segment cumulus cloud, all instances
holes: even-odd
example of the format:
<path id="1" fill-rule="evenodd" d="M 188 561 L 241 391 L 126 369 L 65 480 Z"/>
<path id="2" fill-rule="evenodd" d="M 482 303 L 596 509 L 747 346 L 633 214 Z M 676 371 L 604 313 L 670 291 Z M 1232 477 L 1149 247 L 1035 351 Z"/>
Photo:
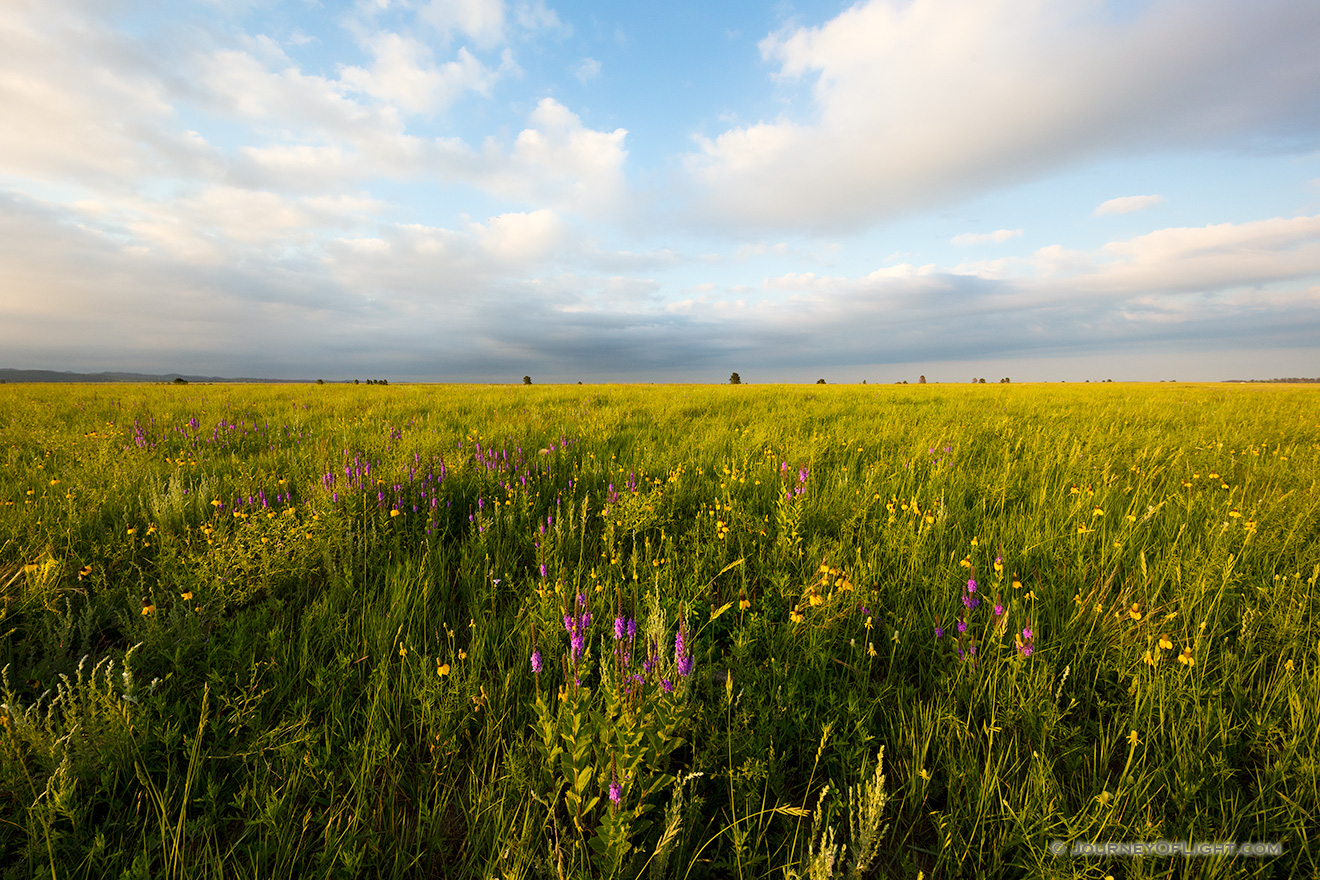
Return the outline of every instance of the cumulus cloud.
<path id="1" fill-rule="evenodd" d="M 966 233 L 955 236 L 950 240 L 954 245 L 967 246 L 990 243 L 1001 243 L 1022 236 L 1023 229 L 1001 229 L 990 233 Z"/>
<path id="2" fill-rule="evenodd" d="M 810 85 L 810 105 L 788 115 L 697 139 L 698 151 L 688 156 L 686 170 L 701 196 L 699 215 L 739 226 L 850 228 L 1022 180 L 1083 157 L 1190 145 L 1231 144 L 1244 135 L 1316 138 L 1320 111 L 1320 53 L 1314 52 L 1312 36 L 1320 26 L 1320 5 L 1269 0 L 1262 5 L 1231 0 L 1153 0 L 1122 16 L 1099 3 L 1059 4 L 1037 0 L 867 0 L 817 27 L 790 26 L 762 40 L 763 59 L 777 67 L 776 79 L 786 85 Z"/>
<path id="3" fill-rule="evenodd" d="M 416 39 L 390 32 L 381 32 L 368 39 L 367 44 L 376 60 L 369 70 L 353 65 L 340 70 L 339 80 L 349 89 L 360 91 L 409 113 L 428 114 L 447 107 L 455 98 L 468 90 L 487 96 L 500 71 L 489 69 L 464 47 L 460 47 L 454 60 L 436 66 L 429 47 Z M 512 56 L 505 50 L 504 68 L 513 67 Z"/>
<path id="4" fill-rule="evenodd" d="M 487 142 L 485 154 L 490 170 L 482 172 L 483 184 L 493 192 L 521 200 L 530 200 L 589 215 L 607 214 L 617 209 L 625 190 L 624 164 L 627 157 L 625 142 L 627 131 L 621 128 L 608 132 L 586 128 L 576 114 L 552 98 L 543 98 L 529 117 L 528 126 L 519 133 L 507 157 L 491 142 Z"/>
<path id="5" fill-rule="evenodd" d="M 1124 214 L 1137 212 L 1163 204 L 1164 198 L 1160 195 L 1141 195 L 1115 198 L 1105 201 L 1095 208 L 1092 216 L 1102 216 L 1112 214 Z"/>
<path id="6" fill-rule="evenodd" d="M 598 76 L 601 70 L 601 61 L 590 57 L 585 57 L 577 66 L 574 71 L 575 76 L 580 82 L 584 84 Z"/>

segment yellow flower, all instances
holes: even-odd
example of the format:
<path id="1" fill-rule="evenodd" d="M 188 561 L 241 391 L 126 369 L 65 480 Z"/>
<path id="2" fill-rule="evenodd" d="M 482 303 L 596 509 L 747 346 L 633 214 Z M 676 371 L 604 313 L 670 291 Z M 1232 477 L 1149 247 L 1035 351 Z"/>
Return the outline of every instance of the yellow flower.
<path id="1" fill-rule="evenodd" d="M 1166 635 L 1161 635 L 1158 640 L 1158 645 L 1161 650 L 1171 650 L 1173 646 L 1171 642 Z"/>
<path id="2" fill-rule="evenodd" d="M 971 541 L 971 546 L 975 547 L 979 546 L 979 542 L 977 537 L 973 537 Z"/>
<path id="3" fill-rule="evenodd" d="M 795 607 L 790 614 L 790 619 L 795 623 L 800 623 L 804 620 L 804 616 L 800 612 L 799 608 Z"/>
<path id="4" fill-rule="evenodd" d="M 1241 517 L 1241 514 L 1237 508 L 1232 508 L 1228 515 L 1233 518 L 1237 518 Z"/>
<path id="5" fill-rule="evenodd" d="M 148 616 L 154 613 L 156 609 L 150 599 L 144 598 L 142 601 L 142 616 Z"/>
<path id="6" fill-rule="evenodd" d="M 78 576 L 80 579 L 87 576 L 92 572 L 91 566 L 86 566 L 79 570 Z"/>
<path id="7" fill-rule="evenodd" d="M 1081 489 L 1075 485 L 1071 487 L 1070 494 L 1076 495 L 1081 493 Z"/>
<path id="8" fill-rule="evenodd" d="M 1290 673 L 1294 670 L 1294 664 L 1292 659 L 1288 659 L 1284 665 L 1285 670 Z"/>
<path id="9" fill-rule="evenodd" d="M 391 518 L 400 515 L 400 511 L 396 508 L 395 509 L 391 509 L 390 514 Z"/>
<path id="10" fill-rule="evenodd" d="M 191 590 L 186 590 L 180 594 L 182 599 L 185 601 L 191 601 L 193 598 L 193 594 Z"/>
<path id="11" fill-rule="evenodd" d="M 745 598 L 741 598 L 739 602 L 739 606 L 740 610 L 745 610 L 750 608 L 750 601 Z"/>
<path id="12" fill-rule="evenodd" d="M 1128 522 L 1135 522 L 1137 518 L 1134 514 L 1127 514 L 1126 518 Z"/>
<path id="13" fill-rule="evenodd" d="M 1147 664 L 1152 666 L 1156 665 L 1156 659 L 1148 648 L 1144 653 L 1143 658 L 1143 662 Z"/>
<path id="14" fill-rule="evenodd" d="M 1084 523 L 1078 523 L 1076 529 L 1077 533 L 1080 534 L 1090 531 Z"/>
<path id="15" fill-rule="evenodd" d="M 1190 667 L 1194 665 L 1195 661 L 1191 647 L 1189 646 L 1184 648 L 1181 654 L 1178 658 L 1179 662 Z"/>
<path id="16" fill-rule="evenodd" d="M 1134 747 L 1140 743 L 1140 740 L 1138 734 L 1135 730 L 1132 730 L 1127 737 L 1130 746 Z"/>
<path id="17" fill-rule="evenodd" d="M 1104 516 L 1104 510 L 1097 506 L 1093 510 L 1093 517 L 1099 517 Z"/>
<path id="18" fill-rule="evenodd" d="M 972 568 L 972 563 L 969 555 L 961 561 L 960 566 L 967 568 Z"/>
<path id="19" fill-rule="evenodd" d="M 1014 589 L 1020 589 L 1022 585 L 1020 580 L 1017 575 L 1013 575 L 1012 585 Z"/>
<path id="20" fill-rule="evenodd" d="M 877 656 L 877 653 L 872 642 L 868 642 L 868 655 L 872 657 Z"/>
<path id="21" fill-rule="evenodd" d="M 1140 621 L 1143 616 L 1139 609 L 1139 604 L 1134 602 L 1129 610 L 1128 615 L 1133 621 Z"/>
<path id="22" fill-rule="evenodd" d="M 809 598 L 810 606 L 818 606 L 824 603 L 824 599 L 818 594 L 813 593 Z"/>
<path id="23" fill-rule="evenodd" d="M 437 668 L 437 672 L 439 676 L 444 677 L 450 675 L 450 666 L 447 664 L 438 664 Z"/>
<path id="24" fill-rule="evenodd" d="M 399 656 L 402 658 L 406 658 L 408 651 L 406 647 L 401 644 L 399 646 Z"/>
<path id="25" fill-rule="evenodd" d="M 465 650 L 460 649 L 458 652 L 458 660 L 462 660 L 466 659 L 467 655 Z"/>
<path id="26" fill-rule="evenodd" d="M 127 533 L 128 535 L 132 535 L 136 533 L 136 529 L 135 527 L 131 527 L 127 529 Z"/>

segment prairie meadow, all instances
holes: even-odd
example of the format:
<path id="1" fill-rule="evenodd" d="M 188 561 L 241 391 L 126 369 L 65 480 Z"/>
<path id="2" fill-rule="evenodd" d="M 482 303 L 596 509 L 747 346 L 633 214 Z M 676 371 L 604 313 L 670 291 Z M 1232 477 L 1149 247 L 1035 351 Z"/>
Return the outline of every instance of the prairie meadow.
<path id="1" fill-rule="evenodd" d="M 0 385 L 0 877 L 1011 878 L 1291 877 L 1320 873 L 1320 389 L 1310 386 L 1060 385 L 792 386 Z M 1159 844 L 1164 848 L 1132 856 L 1116 847 Z"/>

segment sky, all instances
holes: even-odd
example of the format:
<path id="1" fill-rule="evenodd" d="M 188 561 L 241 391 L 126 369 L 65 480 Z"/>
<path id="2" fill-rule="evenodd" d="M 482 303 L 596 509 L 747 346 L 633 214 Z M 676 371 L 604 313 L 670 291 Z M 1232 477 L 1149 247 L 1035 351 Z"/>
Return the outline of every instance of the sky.
<path id="1" fill-rule="evenodd" d="M 724 382 L 737 371 L 745 382 L 1042 381 L 1143 381 L 1320 376 L 1320 2 L 1312 0 L 918 0 L 586 3 L 549 0 L 4 0 L 0 5 L 0 367 L 403 382 Z"/>

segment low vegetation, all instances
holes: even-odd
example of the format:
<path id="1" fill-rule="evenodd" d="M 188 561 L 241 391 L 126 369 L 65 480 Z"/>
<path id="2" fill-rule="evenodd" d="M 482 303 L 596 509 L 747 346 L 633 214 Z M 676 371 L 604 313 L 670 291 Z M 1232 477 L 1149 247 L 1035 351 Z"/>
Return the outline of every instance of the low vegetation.
<path id="1" fill-rule="evenodd" d="M 429 387 L 365 385 L 241 386 L 6 386 L 0 390 L 0 875 L 7 877 L 1045 877 L 1308 876 L 1316 873 L 1320 800 L 1320 391 L 1298 386 L 965 385 L 645 388 L 598 386 Z M 1079 845 L 1142 841 L 1270 843 L 1266 855 L 1071 856 Z"/>

